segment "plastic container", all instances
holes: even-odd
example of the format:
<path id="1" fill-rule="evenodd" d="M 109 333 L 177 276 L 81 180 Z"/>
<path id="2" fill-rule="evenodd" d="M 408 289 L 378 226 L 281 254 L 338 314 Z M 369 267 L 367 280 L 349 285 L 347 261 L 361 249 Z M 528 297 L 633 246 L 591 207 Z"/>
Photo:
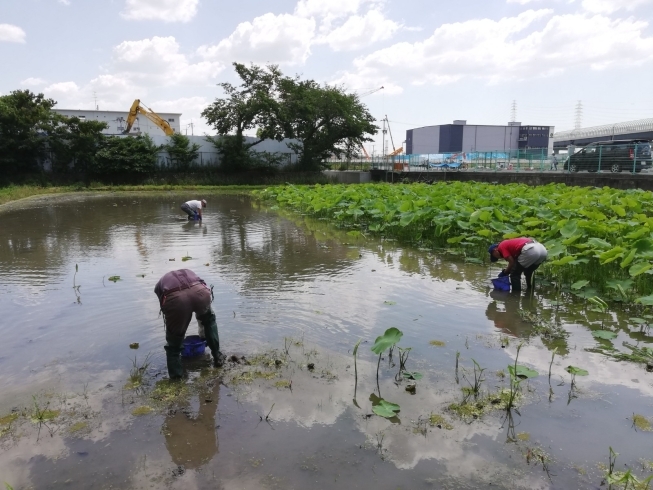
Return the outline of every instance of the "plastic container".
<path id="1" fill-rule="evenodd" d="M 495 290 L 508 291 L 510 291 L 510 280 L 509 276 L 503 276 L 505 277 L 501 277 L 495 278 L 491 280 Z"/>
<path id="2" fill-rule="evenodd" d="M 190 335 L 185 338 L 183 344 L 182 357 L 195 357 L 201 355 L 205 352 L 206 341 L 197 335 Z"/>

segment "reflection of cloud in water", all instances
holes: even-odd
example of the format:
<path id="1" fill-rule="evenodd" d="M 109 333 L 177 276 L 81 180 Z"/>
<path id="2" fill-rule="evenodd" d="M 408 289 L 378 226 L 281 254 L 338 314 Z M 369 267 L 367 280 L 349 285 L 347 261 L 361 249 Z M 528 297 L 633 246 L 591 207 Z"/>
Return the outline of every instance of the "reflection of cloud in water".
<path id="1" fill-rule="evenodd" d="M 3 415 L 10 410 L 9 406 L 24 408 L 28 420 L 21 418 L 16 421 L 17 438 L 4 439 L 2 457 L 0 461 L 0 475 L 15 488 L 29 487 L 31 483 L 31 463 L 36 459 L 48 459 L 57 460 L 71 455 L 65 438 L 71 437 L 66 420 L 73 412 L 82 411 L 90 414 L 89 419 L 82 419 L 90 427 L 87 433 L 80 433 L 76 436 L 92 442 L 101 441 L 109 437 L 113 431 L 127 429 L 134 418 L 117 403 L 110 403 L 119 397 L 120 384 L 125 382 L 126 372 L 119 370 L 109 370 L 90 375 L 80 364 L 58 365 L 56 370 L 39 372 L 36 380 L 23 390 L 10 393 L 7 397 L 3 396 L 0 414 Z M 52 438 L 47 427 L 43 425 L 37 442 L 38 425 L 30 422 L 34 407 L 34 395 L 41 409 L 64 410 L 60 417 L 47 423 L 53 430 Z"/>
<path id="2" fill-rule="evenodd" d="M 283 421 L 297 424 L 304 427 L 310 427 L 316 424 L 337 425 L 339 417 L 346 413 L 354 419 L 356 426 L 373 447 L 377 445 L 377 435 L 383 433 L 383 445 L 388 451 L 389 458 L 398 469 L 414 469 L 420 461 L 433 460 L 443 461 L 453 477 L 468 478 L 477 473 L 477 468 L 492 466 L 494 475 L 502 468 L 511 475 L 513 484 L 515 476 L 505 465 L 472 452 L 474 437 L 483 437 L 495 441 L 503 431 L 501 424 L 494 416 L 469 424 L 453 419 L 454 430 L 432 428 L 425 437 L 413 431 L 419 417 L 428 417 L 432 412 L 446 415 L 446 408 L 451 402 L 460 400 L 459 389 L 456 385 L 433 384 L 436 377 L 435 373 L 428 373 L 419 381 L 416 395 L 412 396 L 405 392 L 403 384 L 396 386 L 391 378 L 381 380 L 381 392 L 387 400 L 401 405 L 400 424 L 396 424 L 372 414 L 372 408 L 369 397 L 376 387 L 376 363 L 358 360 L 358 379 L 357 401 L 362 409 L 358 409 L 353 405 L 354 383 L 353 363 L 351 358 L 322 350 L 319 357 L 309 360 L 315 363 L 315 370 L 312 374 L 304 368 L 299 369 L 291 363 L 281 368 L 281 378 L 260 383 L 251 392 L 247 385 L 235 385 L 234 389 L 248 402 L 255 403 L 257 413 L 265 417 L 274 403 L 271 415 L 272 423 Z M 525 477 L 524 481 L 518 484 L 516 488 L 539 488 L 538 478 Z M 286 388 L 275 388 L 274 383 L 280 379 L 292 379 L 292 392 Z M 327 366 L 328 372 L 338 377 L 330 378 L 324 376 Z M 298 361 L 303 361 L 298 354 Z"/>
<path id="3" fill-rule="evenodd" d="M 577 377 L 576 382 L 580 387 L 594 383 L 610 386 L 621 386 L 635 390 L 646 397 L 653 397 L 653 385 L 642 364 L 626 362 L 615 362 L 599 354 L 587 352 L 582 349 L 572 350 L 566 357 L 556 356 L 552 369 L 552 384 L 558 384 L 561 377 L 568 387 L 570 380 L 570 374 L 565 371 L 566 366 L 573 365 L 588 370 L 590 375 L 586 377 Z M 549 364 L 551 360 L 551 351 L 537 345 L 524 345 L 520 352 L 519 363 L 531 366 L 539 372 L 540 376 L 548 376 Z M 514 359 L 515 351 L 512 347 L 506 350 L 510 357 Z"/>

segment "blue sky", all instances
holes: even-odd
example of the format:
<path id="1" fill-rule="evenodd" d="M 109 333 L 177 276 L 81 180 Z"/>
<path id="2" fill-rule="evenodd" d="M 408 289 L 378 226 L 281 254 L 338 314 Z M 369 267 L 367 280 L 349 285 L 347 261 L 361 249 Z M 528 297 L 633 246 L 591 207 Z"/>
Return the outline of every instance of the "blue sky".
<path id="1" fill-rule="evenodd" d="M 201 110 L 222 93 L 215 83 L 233 80 L 232 61 L 279 64 L 282 71 L 328 83 L 344 84 L 349 91 L 365 92 L 384 85 L 385 89 L 363 98 L 377 120 L 388 114 L 396 146 L 405 139 L 405 129 L 463 119 L 475 124 L 505 124 L 510 118 L 513 99 L 517 105 L 517 120 L 531 125 L 555 125 L 557 130 L 573 129 L 577 100 L 583 101 L 583 127 L 653 116 L 653 0 L 387 0 L 156 0 L 1 0 L 0 5 L 0 58 L 3 67 L 0 94 L 24 87 L 56 99 L 60 108 L 94 108 L 95 96 L 100 109 L 127 110 L 136 97 L 160 112 L 183 112 L 182 125 L 193 122 L 195 135 L 211 131 L 200 118 Z M 381 147 L 377 136 L 376 151 Z"/>

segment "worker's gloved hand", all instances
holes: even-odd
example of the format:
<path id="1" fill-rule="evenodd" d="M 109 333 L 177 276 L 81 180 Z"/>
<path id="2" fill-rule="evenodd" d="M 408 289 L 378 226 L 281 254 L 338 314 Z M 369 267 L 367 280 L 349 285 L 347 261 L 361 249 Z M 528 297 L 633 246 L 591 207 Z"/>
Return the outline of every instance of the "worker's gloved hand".
<path id="1" fill-rule="evenodd" d="M 504 268 L 498 275 L 498 277 L 503 277 L 508 276 L 508 274 Z"/>

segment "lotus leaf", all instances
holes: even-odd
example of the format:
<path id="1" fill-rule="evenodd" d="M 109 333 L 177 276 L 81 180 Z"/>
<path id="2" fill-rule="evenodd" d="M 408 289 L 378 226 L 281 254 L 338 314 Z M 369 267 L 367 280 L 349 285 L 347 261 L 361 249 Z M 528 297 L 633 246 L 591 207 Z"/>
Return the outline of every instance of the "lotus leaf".
<path id="1" fill-rule="evenodd" d="M 590 283 L 589 282 L 588 280 L 582 280 L 576 282 L 571 285 L 571 288 L 575 290 L 581 289 Z"/>
<path id="2" fill-rule="evenodd" d="M 390 418 L 395 417 L 400 410 L 400 406 L 396 404 L 387 401 L 383 399 L 378 399 L 378 401 L 373 405 L 372 409 L 374 413 L 385 418 Z"/>
<path id="3" fill-rule="evenodd" d="M 609 330 L 597 330 L 592 332 L 593 337 L 600 339 L 609 340 L 613 339 L 617 337 L 616 333 Z"/>
<path id="4" fill-rule="evenodd" d="M 383 335 L 376 338 L 375 342 L 371 349 L 375 354 L 379 355 L 386 350 L 400 341 L 403 335 L 403 334 L 398 328 L 392 327 L 387 329 Z"/>
<path id="5" fill-rule="evenodd" d="M 649 262 L 639 262 L 630 267 L 629 272 L 629 273 L 631 277 L 635 277 L 649 270 L 653 267 L 651 263 Z"/>
<path id="6" fill-rule="evenodd" d="M 533 378 L 538 376 L 538 372 L 527 367 L 522 365 L 517 364 L 516 369 L 514 365 L 509 365 L 508 370 L 511 376 L 516 377 L 523 379 Z"/>
<path id="7" fill-rule="evenodd" d="M 572 375 L 583 376 L 588 376 L 589 372 L 588 371 L 571 365 L 564 369 Z"/>

